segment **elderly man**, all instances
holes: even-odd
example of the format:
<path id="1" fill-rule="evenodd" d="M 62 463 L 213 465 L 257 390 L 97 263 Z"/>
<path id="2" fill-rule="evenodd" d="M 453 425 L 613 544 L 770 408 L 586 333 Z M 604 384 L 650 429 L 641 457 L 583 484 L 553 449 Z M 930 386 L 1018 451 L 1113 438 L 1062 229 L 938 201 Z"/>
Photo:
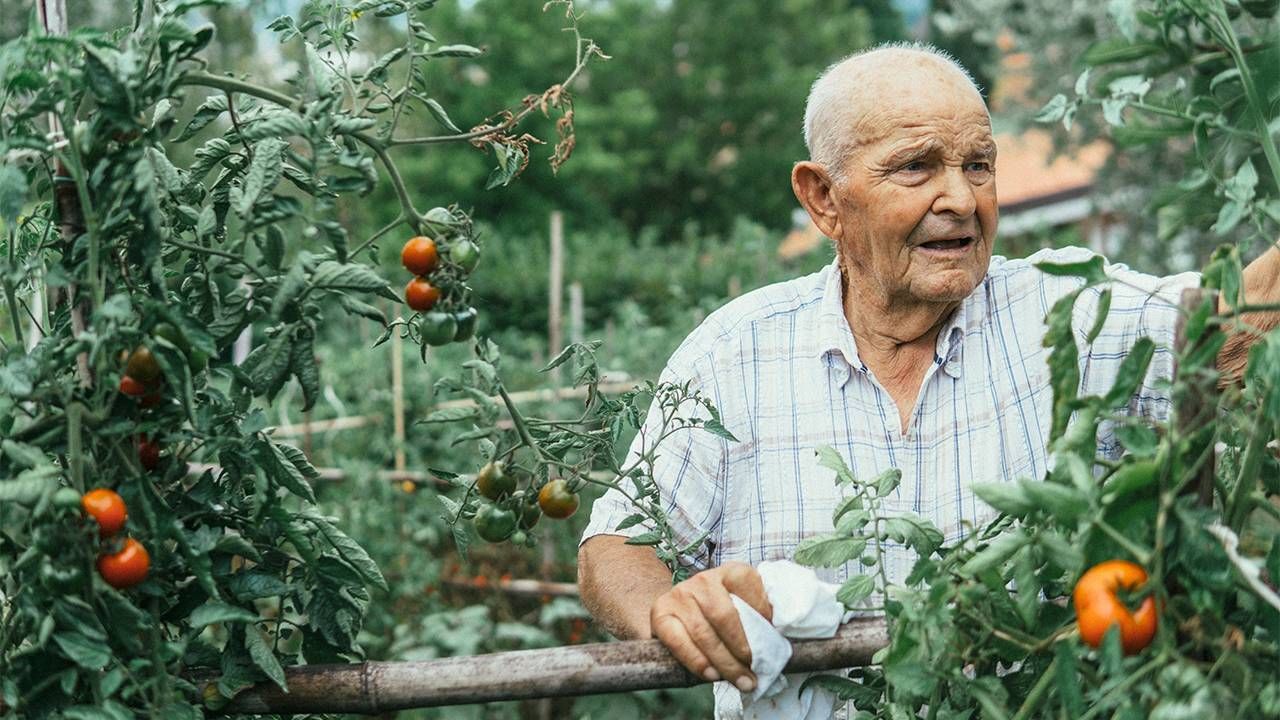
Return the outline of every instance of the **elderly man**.
<path id="1" fill-rule="evenodd" d="M 685 560 L 700 572 L 672 588 L 672 575 L 649 547 L 623 544 L 642 527 L 614 530 L 632 510 L 618 492 L 609 492 L 597 502 L 578 555 L 582 598 L 597 620 L 619 638 L 657 637 L 695 674 L 753 689 L 750 650 L 729 595 L 736 594 L 768 618 L 772 611 L 754 564 L 791 556 L 801 539 L 830 530 L 831 512 L 839 499 L 831 473 L 816 465 L 814 447 L 835 447 L 861 479 L 895 466 L 904 477 L 888 508 L 923 513 L 954 542 L 969 524 L 995 516 L 970 490 L 972 483 L 1044 476 L 1052 400 L 1042 320 L 1056 299 L 1080 286 L 1076 279 L 1046 276 L 1031 262 L 1082 260 L 1090 254 L 1081 248 L 1042 252 L 1025 261 L 991 256 L 998 218 L 993 135 L 988 110 L 967 72 L 933 48 L 915 45 L 881 47 L 835 64 L 813 85 L 805 112 L 805 138 L 812 159 L 794 165 L 791 188 L 820 230 L 836 242 L 836 262 L 818 273 L 749 292 L 714 313 L 681 344 L 668 363 L 662 379 L 692 382 L 712 399 L 738 443 L 698 430 L 674 435 L 660 453 L 654 471 L 672 526 L 686 544 L 706 535 L 705 545 Z M 1161 347 L 1129 412 L 1157 420 L 1168 416 L 1169 398 L 1158 380 L 1169 377 L 1179 291 L 1198 282 L 1194 272 L 1158 279 L 1113 264 L 1106 270 L 1114 280 L 1110 320 L 1091 346 L 1082 340 L 1094 318 L 1078 311 L 1083 392 L 1106 392 L 1132 343 L 1145 334 Z M 1245 270 L 1250 302 L 1279 296 L 1280 251 L 1273 248 Z M 915 558 L 896 548 L 886 562 L 891 581 L 902 581 Z M 857 567 L 830 571 L 826 579 L 842 582 Z M 1103 453 L 1118 451 L 1104 431 L 1098 439 Z"/>

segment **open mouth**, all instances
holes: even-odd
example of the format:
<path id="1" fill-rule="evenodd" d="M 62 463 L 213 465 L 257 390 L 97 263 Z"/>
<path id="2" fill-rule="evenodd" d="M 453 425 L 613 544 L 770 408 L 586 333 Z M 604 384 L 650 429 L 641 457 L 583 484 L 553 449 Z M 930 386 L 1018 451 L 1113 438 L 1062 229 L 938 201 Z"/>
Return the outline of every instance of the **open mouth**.
<path id="1" fill-rule="evenodd" d="M 973 238 L 969 236 L 964 237 L 939 240 L 923 243 L 919 247 L 931 250 L 955 250 L 968 248 L 973 242 Z"/>

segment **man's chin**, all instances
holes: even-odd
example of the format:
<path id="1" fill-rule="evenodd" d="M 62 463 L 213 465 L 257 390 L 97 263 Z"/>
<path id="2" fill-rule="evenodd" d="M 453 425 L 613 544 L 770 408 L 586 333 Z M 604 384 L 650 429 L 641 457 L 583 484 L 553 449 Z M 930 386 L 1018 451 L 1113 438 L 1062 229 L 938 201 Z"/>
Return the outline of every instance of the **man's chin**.
<path id="1" fill-rule="evenodd" d="M 969 296 L 980 283 L 985 275 L 985 264 L 981 270 L 972 267 L 931 269 L 927 277 L 913 284 L 913 295 L 922 300 L 934 302 L 953 302 L 962 300 Z"/>

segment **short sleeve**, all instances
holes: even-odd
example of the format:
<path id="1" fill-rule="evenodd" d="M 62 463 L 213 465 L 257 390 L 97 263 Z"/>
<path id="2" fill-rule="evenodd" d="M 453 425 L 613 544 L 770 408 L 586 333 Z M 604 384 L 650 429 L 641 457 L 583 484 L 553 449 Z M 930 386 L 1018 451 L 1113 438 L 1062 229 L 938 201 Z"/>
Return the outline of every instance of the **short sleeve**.
<path id="1" fill-rule="evenodd" d="M 681 560 L 695 571 L 709 568 L 711 549 L 716 540 L 723 504 L 727 449 L 727 441 L 702 428 L 686 428 L 675 431 L 661 443 L 653 468 L 653 479 L 660 492 L 661 504 L 680 546 L 687 546 L 705 537 L 705 541 Z M 618 490 L 610 489 L 593 504 L 589 521 L 580 543 L 596 535 L 608 534 L 632 537 L 652 529 L 652 525 L 647 522 L 619 530 L 617 525 L 638 511 L 628 497 Z M 714 379 L 685 361 L 694 343 L 687 340 L 673 356 L 660 376 L 660 382 L 691 383 L 691 387 L 702 390 L 715 404 Z M 633 441 L 623 466 L 627 469 L 662 430 L 663 411 L 655 401 L 650 407 L 640 430 Z M 707 419 L 708 414 L 703 406 L 687 401 L 678 410 L 678 417 Z M 633 498 L 637 490 L 628 478 L 619 482 Z"/>

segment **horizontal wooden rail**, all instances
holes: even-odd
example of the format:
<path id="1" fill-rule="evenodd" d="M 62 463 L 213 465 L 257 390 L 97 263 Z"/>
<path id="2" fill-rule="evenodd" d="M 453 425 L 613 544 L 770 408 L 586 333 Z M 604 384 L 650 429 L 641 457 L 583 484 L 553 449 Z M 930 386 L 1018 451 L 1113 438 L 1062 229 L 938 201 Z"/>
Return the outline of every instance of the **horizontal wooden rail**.
<path id="1" fill-rule="evenodd" d="M 456 577 L 443 579 L 442 583 L 449 586 L 477 590 L 497 591 L 513 595 L 569 597 L 579 597 L 578 584 L 572 583 L 545 581 L 533 579 L 524 579 L 500 578 L 492 581 L 482 575 L 475 578 Z"/>
<path id="2" fill-rule="evenodd" d="M 272 435 L 278 437 L 292 437 L 305 435 L 309 433 L 323 433 L 357 428 L 380 424 L 383 417 L 376 415 L 366 416 L 348 416 L 331 419 L 276 426 L 270 430 Z"/>
<path id="3" fill-rule="evenodd" d="M 554 388 L 524 391 L 520 391 L 509 393 L 511 400 L 516 403 L 533 402 L 545 402 L 568 399 L 585 398 L 587 394 L 587 387 L 576 387 L 574 388 Z M 633 381 L 611 381 L 601 383 L 596 387 L 600 393 L 614 393 L 630 391 L 640 383 Z M 476 404 L 474 400 L 467 398 L 463 398 L 434 404 L 432 409 L 439 409 L 455 407 L 470 407 Z"/>
<path id="4" fill-rule="evenodd" d="M 220 712 L 259 714 L 348 713 L 374 714 L 407 709 L 478 703 L 689 687 L 707 682 L 684 669 L 657 639 L 593 644 L 507 652 L 415 662 L 370 662 L 347 665 L 311 665 L 286 669 L 288 693 L 267 682 L 241 692 Z M 882 619 L 855 620 L 841 627 L 834 638 L 793 642 L 793 655 L 784 672 L 832 671 L 870 664 L 873 654 L 888 644 L 887 627 Z M 197 679 L 203 689 L 217 680 L 208 676 Z"/>

